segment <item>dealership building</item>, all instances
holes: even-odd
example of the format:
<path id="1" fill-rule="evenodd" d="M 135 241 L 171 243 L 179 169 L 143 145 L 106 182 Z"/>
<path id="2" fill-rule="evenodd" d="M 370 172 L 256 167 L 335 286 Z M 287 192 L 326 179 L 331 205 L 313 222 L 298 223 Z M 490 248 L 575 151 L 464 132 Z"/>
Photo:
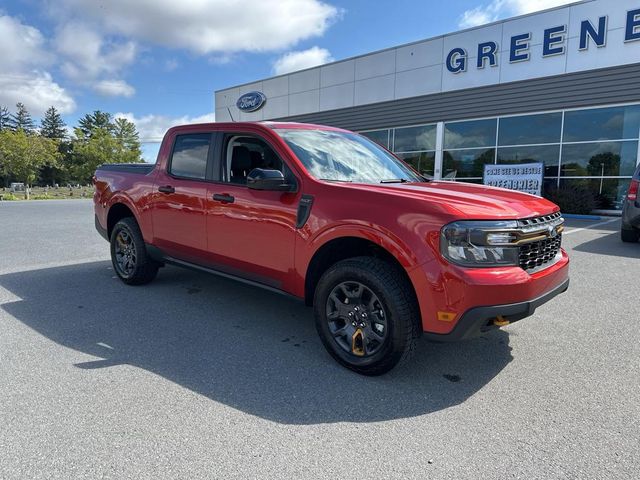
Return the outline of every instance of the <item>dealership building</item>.
<path id="1" fill-rule="evenodd" d="M 386 146 L 425 175 L 481 183 L 485 164 L 544 163 L 544 186 L 585 186 L 600 196 L 602 209 L 618 210 L 640 157 L 640 0 L 590 0 L 387 49 L 218 91 L 214 94 L 216 121 L 246 121 L 283 120 L 331 125 L 357 131 Z M 252 91 L 260 101 L 246 108 L 238 99 Z"/>

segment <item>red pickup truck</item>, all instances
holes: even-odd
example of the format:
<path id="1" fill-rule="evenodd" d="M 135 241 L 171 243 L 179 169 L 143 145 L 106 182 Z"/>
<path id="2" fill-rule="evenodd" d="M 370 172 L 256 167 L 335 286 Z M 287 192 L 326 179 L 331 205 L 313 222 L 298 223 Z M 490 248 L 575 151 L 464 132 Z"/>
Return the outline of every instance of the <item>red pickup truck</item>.
<path id="1" fill-rule="evenodd" d="M 439 341 L 460 340 L 520 320 L 568 287 L 568 258 L 561 246 L 563 220 L 557 206 L 542 198 L 513 191 L 465 183 L 427 180 L 384 148 L 353 132 L 324 126 L 290 123 L 243 123 L 238 122 L 181 126 L 170 129 L 165 136 L 155 165 L 103 165 L 95 172 L 95 226 L 110 243 L 114 270 L 122 281 L 133 286 L 150 282 L 164 264 L 174 264 L 218 274 L 299 298 L 313 307 L 316 327 L 325 348 L 340 364 L 367 376 L 384 373 L 409 356 L 420 334 Z"/>

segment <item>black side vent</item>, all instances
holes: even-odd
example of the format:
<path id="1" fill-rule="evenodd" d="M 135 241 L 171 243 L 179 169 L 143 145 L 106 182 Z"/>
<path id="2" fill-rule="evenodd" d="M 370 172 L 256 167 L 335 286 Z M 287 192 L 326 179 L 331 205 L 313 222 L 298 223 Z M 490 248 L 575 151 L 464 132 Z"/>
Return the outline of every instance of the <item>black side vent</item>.
<path id="1" fill-rule="evenodd" d="M 305 225 L 310 215 L 314 199 L 312 195 L 303 194 L 301 198 L 298 208 L 297 213 L 297 217 L 296 228 L 300 229 Z"/>

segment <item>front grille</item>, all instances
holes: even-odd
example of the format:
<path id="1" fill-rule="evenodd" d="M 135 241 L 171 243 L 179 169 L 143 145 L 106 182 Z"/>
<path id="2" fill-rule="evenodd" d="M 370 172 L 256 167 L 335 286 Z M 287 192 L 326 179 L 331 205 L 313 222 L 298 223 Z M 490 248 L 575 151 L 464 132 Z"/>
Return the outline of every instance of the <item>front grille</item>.
<path id="1" fill-rule="evenodd" d="M 521 244 L 519 248 L 519 264 L 521 268 L 528 271 L 541 268 L 553 262 L 560 251 L 562 239 L 561 231 L 563 220 L 560 213 L 558 212 L 553 214 L 539 217 L 521 220 L 518 222 L 521 230 L 538 233 L 539 232 L 548 232 L 548 236 L 543 239 Z"/>
<path id="2" fill-rule="evenodd" d="M 519 251 L 519 264 L 522 269 L 527 270 L 535 269 L 553 261 L 560 250 L 561 246 L 561 241 L 562 235 L 558 234 L 555 238 L 549 238 L 544 240 L 528 243 L 520 246 Z"/>
<path id="3" fill-rule="evenodd" d="M 557 212 L 552 214 L 543 216 L 519 220 L 518 223 L 521 228 L 538 228 L 543 227 L 548 224 L 553 224 L 562 221 L 561 212 Z"/>

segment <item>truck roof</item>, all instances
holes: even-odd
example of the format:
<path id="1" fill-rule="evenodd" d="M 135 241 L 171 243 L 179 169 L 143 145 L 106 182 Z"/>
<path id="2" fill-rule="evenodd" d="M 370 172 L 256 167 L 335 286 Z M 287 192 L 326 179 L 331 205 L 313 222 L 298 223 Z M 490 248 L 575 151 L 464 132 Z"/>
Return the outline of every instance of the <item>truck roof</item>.
<path id="1" fill-rule="evenodd" d="M 205 127 L 217 130 L 232 127 L 236 128 L 239 126 L 258 126 L 263 128 L 278 129 L 293 129 L 316 130 L 323 130 L 332 131 L 347 132 L 349 131 L 335 127 L 315 124 L 294 122 L 260 121 L 258 122 L 217 122 L 194 124 L 186 124 L 172 127 L 169 131 L 198 128 L 199 127 Z"/>

